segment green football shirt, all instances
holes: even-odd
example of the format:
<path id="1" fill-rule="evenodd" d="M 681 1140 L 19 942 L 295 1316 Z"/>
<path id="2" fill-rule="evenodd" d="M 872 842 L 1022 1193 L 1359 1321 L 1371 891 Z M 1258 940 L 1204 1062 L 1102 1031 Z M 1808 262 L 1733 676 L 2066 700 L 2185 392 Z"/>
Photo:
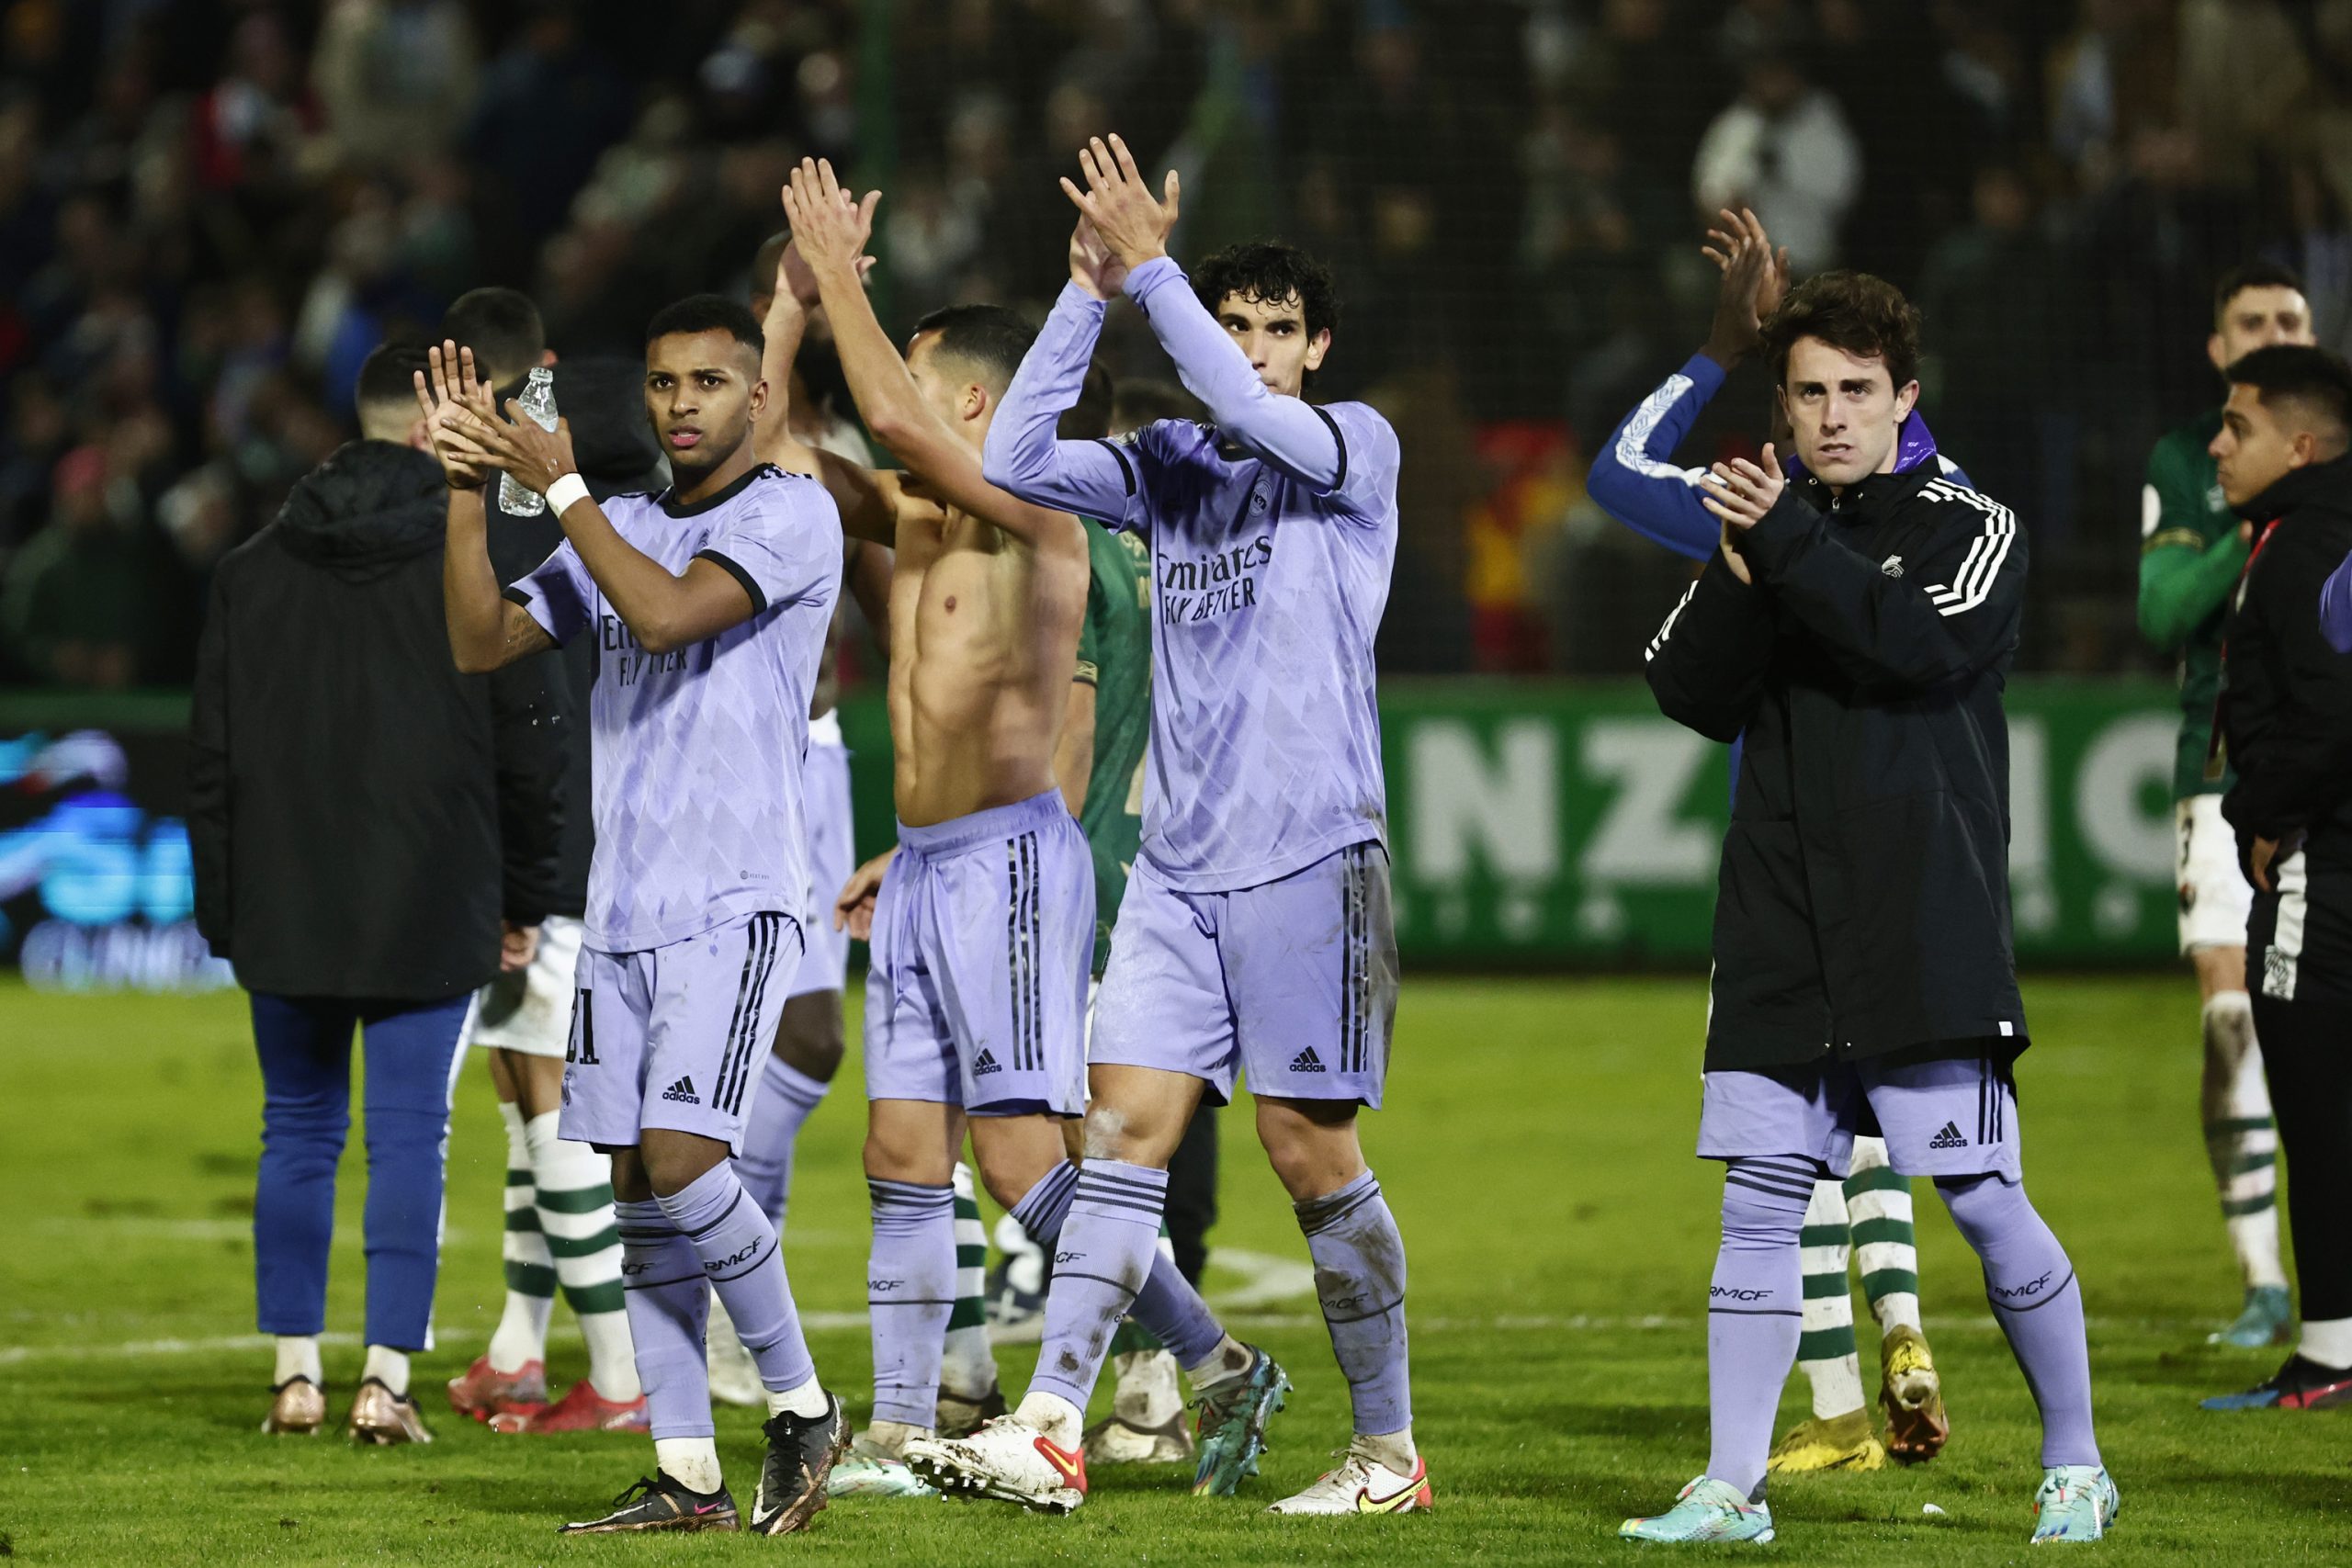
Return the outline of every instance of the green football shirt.
<path id="1" fill-rule="evenodd" d="M 2143 546 L 2137 614 L 2143 633 L 2162 651 L 2178 655 L 2182 724 L 2176 760 L 2175 792 L 2177 799 L 2223 790 L 2227 778 L 2205 778 L 2207 754 L 2220 684 L 2222 633 L 2230 600 L 2248 554 L 2239 534 L 2240 522 L 2225 502 L 2208 446 L 2222 427 L 2219 410 L 2163 436 L 2148 459 L 2143 502 Z"/>
<path id="2" fill-rule="evenodd" d="M 1079 646 L 1076 679 L 1096 688 L 1092 769 L 1080 819 L 1093 855 L 1097 898 L 1097 935 L 1091 970 L 1099 976 L 1106 964 L 1110 936 L 1140 841 L 1144 763 L 1150 726 L 1150 558 L 1147 547 L 1132 534 L 1116 532 L 1088 523 L 1091 580 Z"/>

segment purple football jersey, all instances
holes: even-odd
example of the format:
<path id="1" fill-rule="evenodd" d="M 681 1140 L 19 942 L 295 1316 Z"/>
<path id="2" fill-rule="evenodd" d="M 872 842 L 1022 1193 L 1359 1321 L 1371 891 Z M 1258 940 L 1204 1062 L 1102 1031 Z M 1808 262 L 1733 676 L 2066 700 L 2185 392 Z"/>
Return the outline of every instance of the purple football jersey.
<path id="1" fill-rule="evenodd" d="M 1170 885 L 1191 893 L 1233 889 L 1282 879 L 1352 843 L 1385 840 L 1386 818 L 1374 649 L 1396 548 L 1398 445 L 1388 423 L 1366 404 L 1321 406 L 1342 450 L 1338 483 L 1327 492 L 1263 460 L 1222 445 L 1212 427 L 1178 420 L 1146 426 L 1120 446 L 1136 468 L 1136 488 L 1119 525 L 1147 537 L 1153 555 L 1153 695 L 1141 852 Z"/>
<path id="2" fill-rule="evenodd" d="M 807 901 L 808 855 L 802 778 L 810 697 L 840 583 L 843 545 L 837 507 L 819 482 L 763 465 L 718 494 L 689 507 L 671 496 L 621 495 L 601 503 L 605 515 L 626 541 L 675 574 L 695 557 L 711 558 L 739 579 L 756 606 L 750 619 L 696 645 L 657 655 L 644 650 L 591 579 L 569 541 L 506 592 L 560 642 L 591 630 L 599 641 L 590 714 L 596 836 L 586 916 L 588 944 L 604 952 L 631 953 L 672 943 L 757 911 L 781 911 L 799 919 Z"/>

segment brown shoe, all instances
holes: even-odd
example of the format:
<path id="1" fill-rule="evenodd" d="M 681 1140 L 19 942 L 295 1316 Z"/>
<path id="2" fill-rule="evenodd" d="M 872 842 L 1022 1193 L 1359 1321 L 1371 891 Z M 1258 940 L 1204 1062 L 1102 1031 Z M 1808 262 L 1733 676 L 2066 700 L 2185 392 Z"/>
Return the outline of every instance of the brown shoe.
<path id="1" fill-rule="evenodd" d="M 355 1441 L 374 1446 L 433 1442 L 433 1436 L 424 1424 L 413 1398 L 393 1394 L 381 1379 L 368 1378 L 360 1384 L 351 1410 L 345 1435 Z"/>
<path id="2" fill-rule="evenodd" d="M 260 1428 L 265 1434 L 317 1436 L 322 1428 L 326 1415 L 322 1390 L 308 1377 L 298 1375 L 272 1387 L 273 1404 Z"/>

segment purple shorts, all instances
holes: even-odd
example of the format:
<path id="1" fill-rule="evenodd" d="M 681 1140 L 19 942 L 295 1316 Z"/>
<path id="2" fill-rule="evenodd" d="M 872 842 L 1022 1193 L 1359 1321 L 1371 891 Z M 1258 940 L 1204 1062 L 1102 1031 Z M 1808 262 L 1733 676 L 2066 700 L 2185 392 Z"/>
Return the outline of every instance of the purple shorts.
<path id="1" fill-rule="evenodd" d="M 1144 860 L 1136 862 L 1121 908 L 1097 1004 L 1091 1059 L 1095 1064 L 1151 1067 L 1201 1077 L 1216 1103 L 1227 1102 L 1240 1073 L 1255 1095 L 1291 1099 L 1351 1100 L 1378 1109 L 1385 1075 L 1398 980 L 1386 852 L 1376 841 L 1347 847 L 1281 880 L 1231 892 L 1187 893 L 1168 886 Z"/>
<path id="2" fill-rule="evenodd" d="M 808 947 L 786 999 L 807 994 L 845 989 L 850 937 L 834 927 L 834 904 L 855 869 L 849 751 L 841 743 L 811 739 L 803 764 L 803 805 L 808 840 L 809 883 L 808 908 L 801 922 Z"/>
<path id="3" fill-rule="evenodd" d="M 560 1131 L 564 1139 L 609 1146 L 635 1146 L 645 1128 L 681 1131 L 724 1142 L 740 1155 L 747 1106 L 802 952 L 799 927 L 791 914 L 769 911 L 736 918 L 686 940 L 645 951 L 618 953 L 582 948 L 564 1077 Z"/>
<path id="4" fill-rule="evenodd" d="M 1094 872 L 1087 840 L 1056 789 L 1024 800 L 926 827 L 899 826 L 900 850 L 888 867 L 874 912 L 865 1019 L 865 1079 L 868 1097 L 959 1104 L 971 1114 L 1084 1113 L 1084 1015 L 1094 931 Z"/>
<path id="5" fill-rule="evenodd" d="M 2022 1179 L 2011 1054 L 1998 1050 L 1987 1054 L 1917 1059 L 1882 1057 L 1752 1070 L 1705 1072 L 1698 1153 L 1704 1159 L 1795 1155 L 1817 1160 L 1840 1179 L 1849 1174 L 1852 1145 L 1857 1135 L 1883 1135 L 1892 1168 L 1909 1178 L 1997 1174 L 2013 1181 Z"/>

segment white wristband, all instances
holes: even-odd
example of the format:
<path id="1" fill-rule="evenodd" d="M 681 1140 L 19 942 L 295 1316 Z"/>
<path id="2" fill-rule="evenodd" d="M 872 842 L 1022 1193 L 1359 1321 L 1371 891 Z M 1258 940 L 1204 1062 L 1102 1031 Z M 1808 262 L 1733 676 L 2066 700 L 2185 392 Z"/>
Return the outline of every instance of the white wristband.
<path id="1" fill-rule="evenodd" d="M 544 493 L 544 498 L 552 513 L 560 517 L 571 504 L 590 497 L 589 487 L 579 473 L 566 473 L 549 486 Z"/>

